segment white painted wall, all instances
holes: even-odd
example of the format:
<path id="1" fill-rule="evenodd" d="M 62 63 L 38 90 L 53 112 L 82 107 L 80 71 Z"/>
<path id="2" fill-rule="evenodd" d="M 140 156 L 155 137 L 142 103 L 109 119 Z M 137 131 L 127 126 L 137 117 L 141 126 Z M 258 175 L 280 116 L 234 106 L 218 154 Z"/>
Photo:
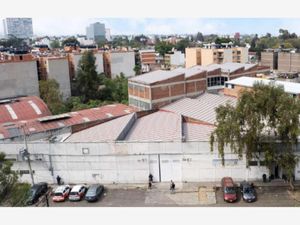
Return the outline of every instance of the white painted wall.
<path id="1" fill-rule="evenodd" d="M 174 54 L 170 55 L 170 63 L 173 67 L 173 65 L 176 66 L 184 66 L 185 64 L 185 54 L 183 53 L 180 52 L 182 51 L 175 51 Z"/>
<path id="2" fill-rule="evenodd" d="M 154 176 L 155 181 L 159 181 L 159 167 L 158 160 L 160 157 L 160 167 L 161 181 L 169 182 L 171 179 L 178 181 L 198 182 L 203 181 L 218 181 L 225 176 L 232 176 L 235 181 L 262 179 L 263 174 L 268 172 L 265 167 L 250 167 L 247 170 L 245 160 L 238 160 L 236 155 L 227 153 L 225 158 L 226 160 L 226 166 L 222 167 L 217 152 L 211 153 L 208 142 L 166 142 L 162 143 L 158 142 L 134 143 L 126 142 L 124 143 L 63 143 L 51 144 L 39 143 L 29 144 L 29 150 L 32 155 L 32 167 L 35 172 L 35 177 L 36 181 L 40 181 L 55 182 L 55 177 L 59 175 L 68 183 L 93 183 L 97 182 L 106 183 L 147 183 L 150 171 Z M 9 158 L 15 158 L 23 144 L 0 144 L 0 151 L 5 152 Z M 28 170 L 28 166 L 26 162 L 17 160 L 14 164 L 14 170 Z M 25 181 L 30 181 L 30 175 L 24 175 L 20 178 Z M 50 154 L 54 172 L 52 177 L 50 167 Z M 89 154 L 83 154 L 82 148 L 89 148 Z M 299 178 L 299 174 L 296 169 L 296 178 Z M 35 160 L 38 158 L 42 160 Z"/>
<path id="3" fill-rule="evenodd" d="M 135 76 L 134 68 L 135 64 L 135 59 L 134 52 L 112 52 L 110 53 L 111 61 L 111 72 L 112 78 L 114 78 L 119 75 L 120 75 L 121 72 L 127 77 Z"/>
<path id="4" fill-rule="evenodd" d="M 65 100 L 71 96 L 71 87 L 70 82 L 69 67 L 68 60 L 65 58 L 59 58 L 57 59 L 48 59 L 47 62 L 47 68 L 48 78 L 51 79 L 55 79 L 59 84 L 59 89 L 62 94 L 63 101 L 64 100 Z"/>
<path id="5" fill-rule="evenodd" d="M 16 62 L 0 63 L 0 98 L 5 98 L 14 97 L 20 95 L 26 95 L 31 96 L 29 95 L 39 96 L 39 89 L 38 80 L 37 65 L 36 61 L 25 61 L 23 62 Z"/>

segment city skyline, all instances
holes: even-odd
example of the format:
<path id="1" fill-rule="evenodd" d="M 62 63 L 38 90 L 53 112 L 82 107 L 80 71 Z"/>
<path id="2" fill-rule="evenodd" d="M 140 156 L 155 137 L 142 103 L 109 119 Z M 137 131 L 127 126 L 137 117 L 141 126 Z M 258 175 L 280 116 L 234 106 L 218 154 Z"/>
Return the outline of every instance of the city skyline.
<path id="1" fill-rule="evenodd" d="M 300 34 L 300 19 L 274 18 L 82 18 L 75 18 L 71 20 L 66 18 L 32 17 L 33 21 L 33 27 L 34 35 L 39 36 L 47 35 L 54 36 L 85 34 L 85 29 L 90 23 L 99 22 L 104 23 L 106 27 L 110 29 L 112 35 L 116 35 L 161 34 L 194 34 L 201 31 L 204 34 L 210 34 L 215 33 L 221 35 L 233 34 L 236 32 L 243 34 L 257 34 L 262 35 L 270 32 L 273 35 L 277 35 L 280 28 L 287 29 L 291 32 L 295 32 L 296 34 Z M 0 34 L 3 35 L 3 27 L 1 25 Z"/>

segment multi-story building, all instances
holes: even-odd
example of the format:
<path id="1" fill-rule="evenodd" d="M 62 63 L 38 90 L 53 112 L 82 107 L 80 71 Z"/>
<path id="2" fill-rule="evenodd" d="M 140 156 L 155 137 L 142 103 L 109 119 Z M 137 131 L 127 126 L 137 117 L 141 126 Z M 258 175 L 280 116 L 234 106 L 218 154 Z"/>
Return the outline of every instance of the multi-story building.
<path id="1" fill-rule="evenodd" d="M 90 24 L 86 29 L 86 35 L 88 40 L 94 40 L 95 42 L 104 41 L 106 40 L 106 33 L 105 24 L 99 23 L 101 22 L 95 22 L 97 23 Z"/>
<path id="2" fill-rule="evenodd" d="M 261 65 L 264 66 L 268 66 L 272 69 L 277 70 L 280 72 L 285 73 L 300 72 L 300 53 L 294 52 L 296 51 L 291 51 L 291 49 L 266 49 L 265 51 L 261 53 Z"/>
<path id="3" fill-rule="evenodd" d="M 248 61 L 248 48 L 242 47 L 229 47 L 225 48 L 186 48 L 186 66 L 187 68 L 192 66 L 199 65 L 203 65 L 203 66 L 211 64 L 220 64 L 229 62 L 238 63 L 247 63 Z"/>
<path id="4" fill-rule="evenodd" d="M 267 49 L 266 51 L 262 52 L 261 53 L 261 65 L 263 66 L 267 66 L 271 68 L 269 69 L 276 70 L 278 69 L 278 51 L 276 51 L 272 49 Z"/>
<path id="5" fill-rule="evenodd" d="M 73 79 L 76 77 L 77 70 L 78 68 L 79 62 L 82 56 L 82 53 L 70 53 L 68 59 L 69 59 L 70 73 L 70 78 Z M 97 51 L 94 52 L 96 68 L 97 73 L 104 73 L 104 67 L 103 52 Z"/>
<path id="6" fill-rule="evenodd" d="M 39 96 L 39 90 L 38 77 L 37 64 L 36 60 L 30 59 L 24 59 L 16 61 L 4 61 L 0 62 L 0 98 L 10 98 L 18 96 L 31 95 Z"/>
<path id="7" fill-rule="evenodd" d="M 59 90 L 62 95 L 63 100 L 65 100 L 71 96 L 70 74 L 68 58 L 66 57 L 41 57 L 37 59 L 38 65 L 38 69 L 39 79 L 41 80 L 54 79 L 58 82 L 59 86 Z"/>
<path id="8" fill-rule="evenodd" d="M 285 52 L 283 51 L 278 53 L 278 71 L 283 72 L 300 72 L 300 53 L 290 52 Z"/>
<path id="9" fill-rule="evenodd" d="M 206 66 L 196 66 L 184 69 L 185 68 L 179 68 L 169 71 L 160 70 L 148 73 L 129 79 L 128 83 L 129 105 L 141 110 L 147 110 L 159 108 L 174 101 L 187 96 L 196 96 L 207 90 L 223 89 L 226 81 L 240 77 L 245 76 L 255 77 L 258 73 L 269 73 L 269 67 L 262 67 L 254 64 L 226 63 L 224 64 L 213 64 Z"/>
<path id="10" fill-rule="evenodd" d="M 170 67 L 171 68 L 175 68 L 179 66 L 184 66 L 185 64 L 185 54 L 180 51 L 173 51 L 173 52 L 165 54 L 164 59 L 164 64 Z"/>
<path id="11" fill-rule="evenodd" d="M 250 77 L 241 77 L 236 79 L 235 79 L 225 82 L 224 94 L 231 96 L 238 97 L 241 93 L 241 91 L 246 90 L 244 89 L 248 90 L 253 88 L 254 84 L 259 83 L 265 84 L 266 85 L 273 84 L 276 86 L 281 86 L 283 87 L 285 92 L 295 97 L 300 97 L 300 84 L 298 83 L 283 81 L 277 81 L 265 79 Z"/>
<path id="12" fill-rule="evenodd" d="M 134 51 L 110 51 L 104 53 L 104 71 L 106 75 L 112 78 L 114 78 L 122 73 L 123 73 L 125 77 L 130 77 L 135 76 L 134 68 L 135 66 L 135 55 Z"/>
<path id="13" fill-rule="evenodd" d="M 4 33 L 6 37 L 13 36 L 17 37 L 18 38 L 29 38 L 33 37 L 33 33 L 32 20 L 31 18 L 5 18 L 4 20 L 3 18 Z"/>
<path id="14" fill-rule="evenodd" d="M 145 50 L 140 50 L 139 53 L 140 57 L 141 69 L 143 73 L 148 72 L 150 72 L 151 68 L 151 64 L 152 65 L 156 64 L 156 53 L 154 49 L 149 49 Z"/>

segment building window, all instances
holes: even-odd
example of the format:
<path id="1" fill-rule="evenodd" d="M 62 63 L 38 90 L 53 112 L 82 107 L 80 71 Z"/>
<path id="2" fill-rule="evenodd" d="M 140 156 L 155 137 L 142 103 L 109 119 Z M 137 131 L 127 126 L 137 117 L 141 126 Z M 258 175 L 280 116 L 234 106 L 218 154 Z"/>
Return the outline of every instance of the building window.
<path id="1" fill-rule="evenodd" d="M 249 166 L 258 166 L 258 162 L 256 161 L 249 161 Z"/>

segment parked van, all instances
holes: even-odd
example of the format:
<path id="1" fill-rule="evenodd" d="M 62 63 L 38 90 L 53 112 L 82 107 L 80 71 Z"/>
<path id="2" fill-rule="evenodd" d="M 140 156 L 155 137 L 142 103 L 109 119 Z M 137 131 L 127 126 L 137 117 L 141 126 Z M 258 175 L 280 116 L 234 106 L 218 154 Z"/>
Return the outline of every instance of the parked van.
<path id="1" fill-rule="evenodd" d="M 233 181 L 231 177 L 224 177 L 223 179 L 222 177 L 221 184 L 223 193 L 223 197 L 224 201 L 229 202 L 235 202 L 237 199 L 237 191 Z"/>

